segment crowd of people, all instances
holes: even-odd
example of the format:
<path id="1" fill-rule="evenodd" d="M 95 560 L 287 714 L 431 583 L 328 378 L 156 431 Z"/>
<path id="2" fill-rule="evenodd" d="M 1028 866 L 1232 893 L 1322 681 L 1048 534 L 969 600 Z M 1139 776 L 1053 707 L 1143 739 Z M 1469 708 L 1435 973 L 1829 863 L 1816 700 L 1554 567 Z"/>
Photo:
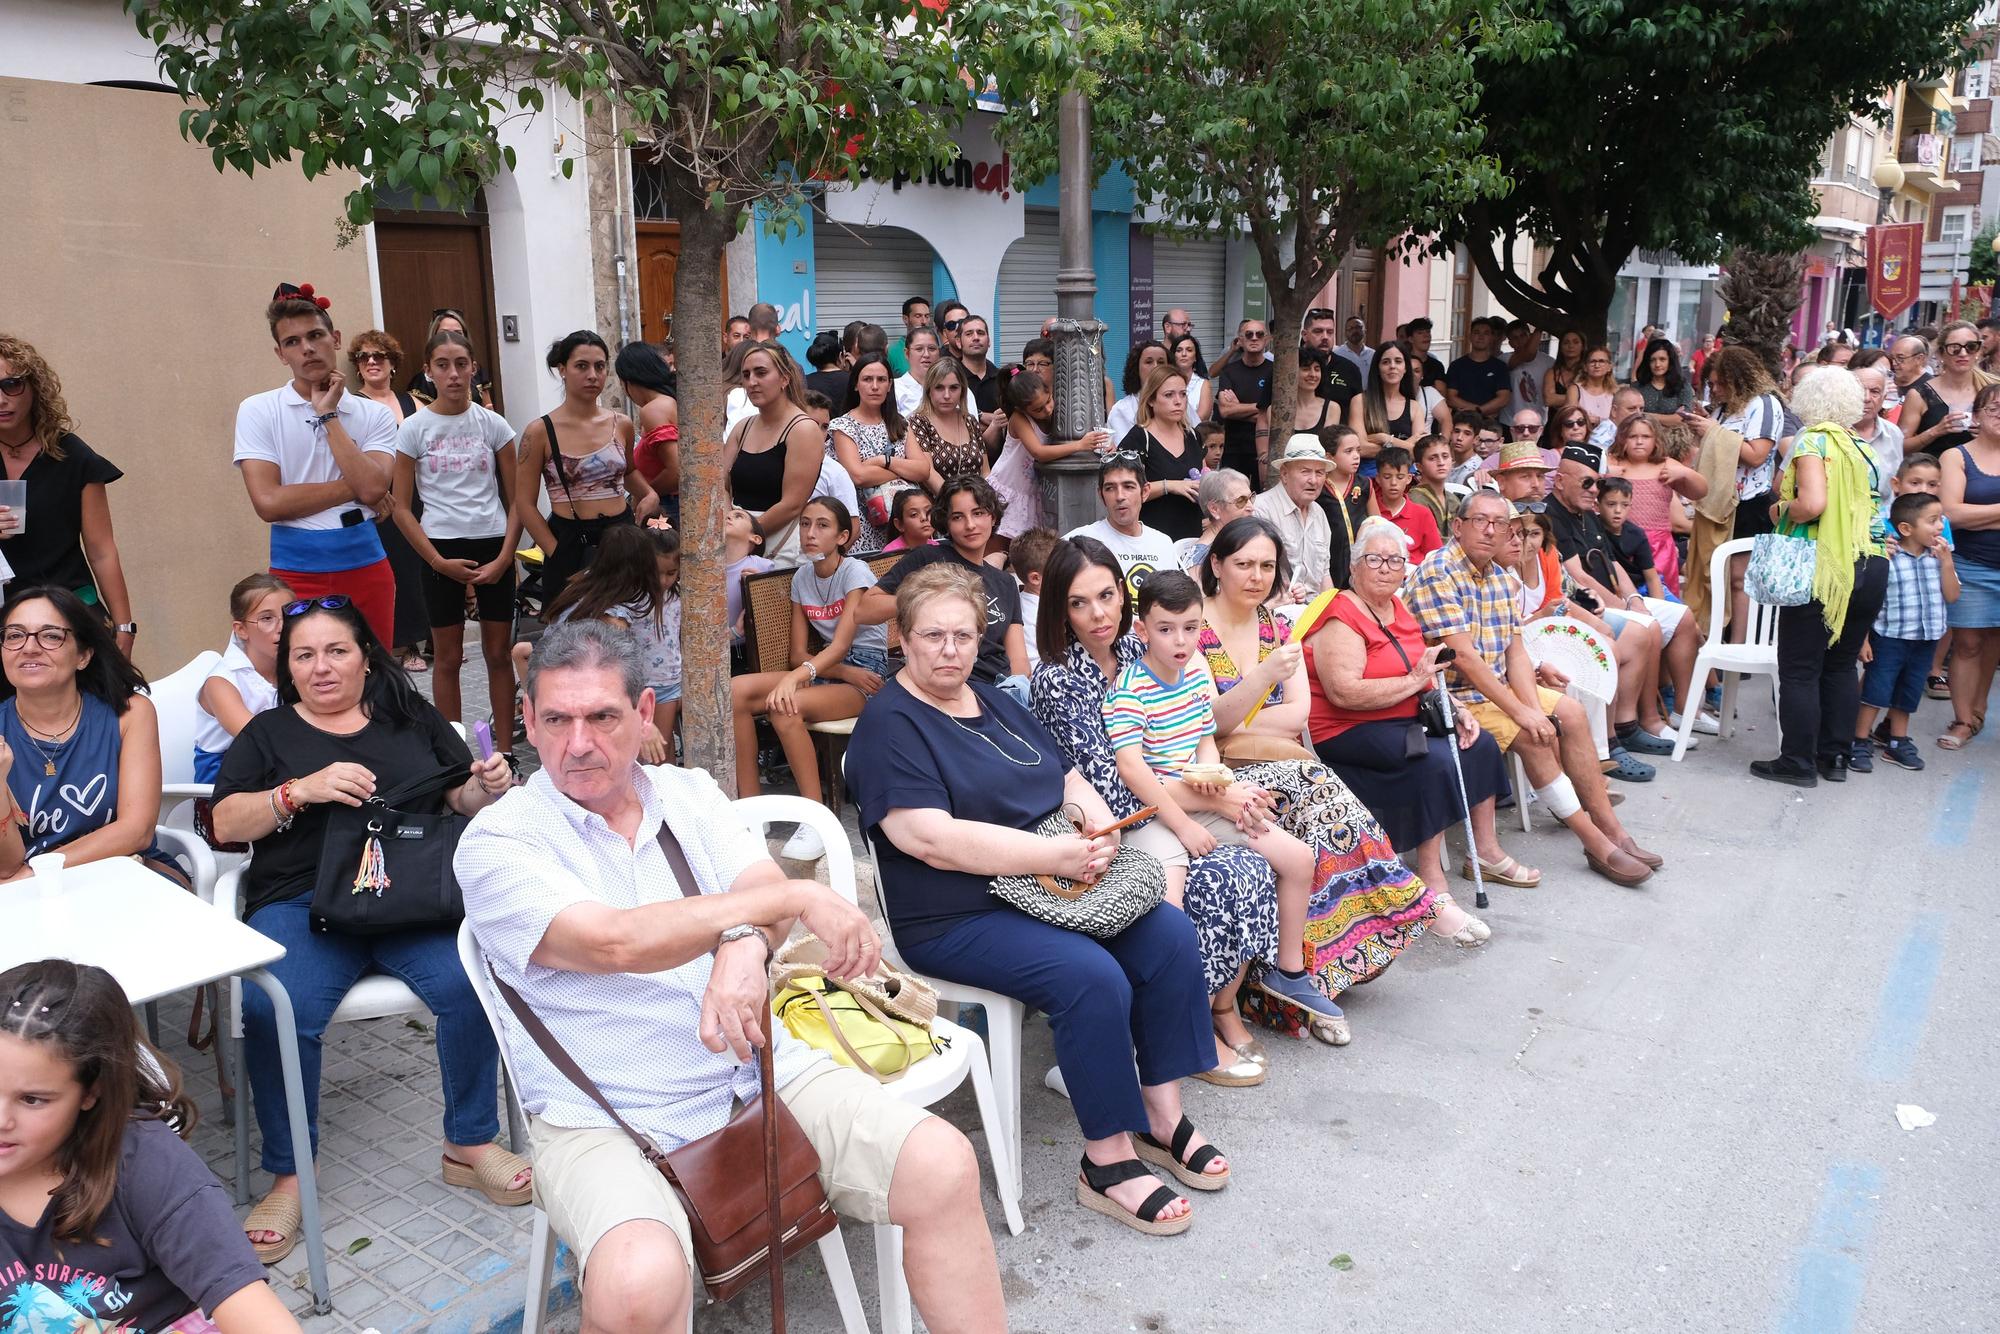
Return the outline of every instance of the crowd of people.
<path id="1" fill-rule="evenodd" d="M 1531 800 L 1573 833 L 1589 871 L 1629 888 L 1665 867 L 1616 810 L 1682 728 L 1718 733 L 1719 690 L 1693 672 L 1713 606 L 1738 639 L 1770 574 L 1739 554 L 1712 584 L 1711 557 L 1730 538 L 1784 537 L 1811 565 L 1778 613 L 1779 752 L 1750 771 L 1797 787 L 1925 761 L 1912 729 L 1926 698 L 1949 701 L 1937 748 L 1958 751 L 1981 730 L 2000 647 L 2000 377 L 1985 371 L 2000 329 L 1957 322 L 1862 352 L 1831 345 L 1780 383 L 1748 348 L 1645 339 L 1620 380 L 1610 347 L 1481 317 L 1447 365 L 1419 319 L 1372 346 L 1364 320 L 1311 310 L 1294 354 L 1251 318 L 1210 363 L 1186 310 L 1172 310 L 1103 388 L 1107 427 L 1066 439 L 1053 423 L 1055 349 L 1045 331 L 1000 365 L 986 320 L 959 302 L 910 298 L 899 337 L 864 322 L 816 337 L 802 369 L 764 303 L 726 327 L 729 620 L 740 638 L 745 579 L 789 571 L 785 661 L 731 669 L 739 792 L 785 767 L 802 796 L 822 797 L 812 725 L 855 719 L 845 767 L 896 951 L 919 973 L 1008 995 L 1046 1014 L 1082 1140 L 1078 1203 L 1150 1236 L 1187 1231 L 1194 1193 L 1228 1186 L 1230 1160 L 1184 1112 L 1181 1080 L 1255 1088 L 1274 1060 L 1257 1028 L 1353 1041 L 1339 998 L 1429 936 L 1471 950 L 1495 932 L 1453 899 L 1454 880 L 1535 888 L 1561 877 L 1502 846 L 1497 810 Z M 772 1046 L 779 1093 L 815 1147 L 843 1215 L 904 1225 L 911 1295 L 933 1330 L 1003 1329 L 1001 1286 L 965 1137 L 793 1039 L 769 1016 L 764 968 L 797 923 L 821 937 L 836 979 L 871 972 L 882 950 L 869 919 L 822 884 L 794 876 L 733 818 L 713 777 L 676 765 L 681 679 L 679 390 L 669 354 L 578 330 L 547 349 L 561 403 L 517 429 L 499 414 L 464 316 L 440 310 L 414 368 L 381 329 L 342 339 L 326 295 L 283 284 L 265 314 L 287 382 L 240 405 L 233 454 L 270 549 L 230 593 L 228 648 L 199 692 L 193 756 L 213 842 L 244 847 L 243 919 L 285 947 L 313 1144 L 291 1141 L 270 1001 L 244 991 L 248 1078 L 271 1187 L 240 1227 L 182 1140 L 194 1114 L 105 973 L 52 960 L 0 974 L 0 1290 L 86 1236 L 110 1248 L 64 1302 L 186 1333 L 289 1327 L 258 1274 L 299 1240 L 298 1164 L 315 1150 L 323 1033 L 343 993 L 369 971 L 397 976 L 437 1015 L 442 1181 L 507 1206 L 538 1200 L 583 1264 L 584 1328 L 675 1327 L 692 1296 L 688 1220 L 635 1145 L 504 1010 L 500 1027 L 529 1117 L 528 1156 L 496 1144 L 499 1048 L 445 922 L 362 936 L 314 920 L 311 903 L 333 814 L 394 791 L 399 810 L 468 818 L 455 863 L 469 921 L 493 967 L 633 1121 L 667 1148 L 714 1131 L 757 1082 L 751 1047 Z M 0 336 L 0 556 L 11 584 L 0 622 L 0 879 L 53 850 L 74 863 L 129 856 L 183 886 L 188 870 L 157 845 L 162 729 L 130 653 L 138 631 L 104 493 L 122 474 L 75 435 L 56 372 L 26 341 Z M 1101 935 L 1052 925 L 995 896 L 995 876 L 1096 881 L 1117 866 L 1157 888 L 1132 919 Z M 1530 655 L 1533 623 L 1556 616 L 1589 628 L 1618 668 L 1597 725 L 1561 670 Z M 1048 526 L 1036 465 L 1093 456 L 1103 518 L 1062 535 Z M 491 738 L 465 739 L 465 623 L 478 623 Z M 1293 420 L 1270 421 L 1275 374 L 1298 375 Z M 781 858 L 816 860 L 819 837 L 802 825 Z M 515 721 L 540 766 L 517 779 Z"/>

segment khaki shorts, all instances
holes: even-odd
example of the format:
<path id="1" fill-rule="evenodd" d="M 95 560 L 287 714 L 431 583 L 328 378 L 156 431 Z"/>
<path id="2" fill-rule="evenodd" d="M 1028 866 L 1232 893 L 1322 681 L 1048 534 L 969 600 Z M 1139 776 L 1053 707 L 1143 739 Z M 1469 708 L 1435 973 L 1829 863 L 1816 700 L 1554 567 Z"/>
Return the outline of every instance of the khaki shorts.
<path id="1" fill-rule="evenodd" d="M 1152 855 L 1164 865 L 1184 867 L 1189 863 L 1189 854 L 1180 840 L 1159 818 L 1155 818 L 1139 829 L 1125 835 L 1121 843 Z M 1249 839 L 1228 817 L 1212 811 L 1187 811 L 1188 815 L 1212 834 L 1220 845 L 1248 846 Z"/>
<path id="2" fill-rule="evenodd" d="M 547 1212 L 554 1230 L 577 1255 L 581 1271 L 598 1241 L 623 1223 L 641 1220 L 660 1222 L 676 1235 L 691 1276 L 695 1271 L 691 1230 L 679 1198 L 620 1128 L 565 1128 L 529 1117 L 529 1137 L 533 1155 L 535 1202 Z M 836 1212 L 844 1218 L 880 1224 L 889 1220 L 888 1197 L 896 1163 L 909 1134 L 931 1114 L 894 1098 L 861 1072 L 828 1062 L 777 1090 L 819 1156 L 821 1182 Z"/>
<path id="3" fill-rule="evenodd" d="M 1522 728 L 1498 705 L 1488 701 L 1469 702 L 1455 699 L 1454 704 L 1474 719 L 1482 729 L 1492 734 L 1498 746 L 1504 751 L 1510 751 Z M 1564 697 L 1564 693 L 1538 684 L 1537 689 L 1541 709 L 1545 715 L 1553 717 L 1560 702 Z"/>

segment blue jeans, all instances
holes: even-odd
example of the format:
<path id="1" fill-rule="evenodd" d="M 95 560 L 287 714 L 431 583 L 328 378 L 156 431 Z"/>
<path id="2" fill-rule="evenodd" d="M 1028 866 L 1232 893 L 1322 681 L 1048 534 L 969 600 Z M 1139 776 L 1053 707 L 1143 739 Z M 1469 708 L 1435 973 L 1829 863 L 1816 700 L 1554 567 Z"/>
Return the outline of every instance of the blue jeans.
<path id="1" fill-rule="evenodd" d="M 1908 714 L 1916 711 L 1924 698 L 1925 685 L 1938 641 L 1890 638 L 1871 631 L 1869 639 L 1873 649 L 1873 659 L 1864 669 L 1860 697 L 1862 704 L 1878 709 L 1891 709 Z"/>
<path id="2" fill-rule="evenodd" d="M 302 1083 L 315 1155 L 318 1141 L 318 1099 L 325 1027 L 342 998 L 361 977 L 378 972 L 406 983 L 436 1016 L 436 1046 L 443 1079 L 444 1137 L 448 1143 L 471 1146 L 493 1142 L 499 1131 L 496 1083 L 499 1058 L 493 1035 L 457 954 L 455 927 L 373 937 L 360 937 L 310 929 L 309 895 L 260 908 L 247 924 L 286 948 L 285 957 L 269 967 L 287 990 L 295 1012 Z M 242 987 L 247 1074 L 263 1145 L 262 1167 L 276 1176 L 297 1171 L 287 1112 L 273 1006 L 260 987 Z"/>

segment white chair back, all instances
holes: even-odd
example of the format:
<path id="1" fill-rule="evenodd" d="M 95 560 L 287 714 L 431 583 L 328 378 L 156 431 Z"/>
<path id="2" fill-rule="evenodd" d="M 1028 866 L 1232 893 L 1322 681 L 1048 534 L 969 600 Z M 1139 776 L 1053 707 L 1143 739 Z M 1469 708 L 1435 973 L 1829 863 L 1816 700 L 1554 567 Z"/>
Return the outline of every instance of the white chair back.
<path id="1" fill-rule="evenodd" d="M 152 683 L 147 692 L 158 716 L 163 784 L 169 787 L 194 784 L 194 750 L 199 692 L 204 681 L 221 659 L 221 653 L 207 649 L 175 672 Z"/>
<path id="2" fill-rule="evenodd" d="M 1710 574 L 1711 602 L 1708 641 L 1721 644 L 1730 608 L 1728 564 L 1731 557 L 1751 554 L 1754 538 L 1737 538 L 1721 544 L 1712 552 Z M 1777 639 L 1779 607 L 1758 602 L 1754 597 L 1750 599 L 1750 622 L 1743 642 L 1747 645 L 1775 649 Z"/>

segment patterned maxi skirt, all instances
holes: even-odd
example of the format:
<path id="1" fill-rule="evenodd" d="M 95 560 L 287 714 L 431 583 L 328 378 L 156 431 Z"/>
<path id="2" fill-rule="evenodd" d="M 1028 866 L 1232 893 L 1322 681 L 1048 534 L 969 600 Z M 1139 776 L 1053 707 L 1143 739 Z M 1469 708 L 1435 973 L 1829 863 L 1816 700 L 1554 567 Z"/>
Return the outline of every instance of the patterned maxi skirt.
<path id="1" fill-rule="evenodd" d="M 1375 818 L 1330 769 L 1316 762 L 1274 761 L 1237 768 L 1236 779 L 1269 789 L 1275 796 L 1280 827 L 1317 850 L 1317 870 L 1304 933 L 1306 969 L 1320 991 L 1330 998 L 1378 973 L 1424 933 L 1433 915 L 1435 892 L 1400 860 Z M 1297 1027 L 1296 1017 L 1280 1026 Z M 1260 1008 L 1246 991 L 1252 1009 Z"/>

